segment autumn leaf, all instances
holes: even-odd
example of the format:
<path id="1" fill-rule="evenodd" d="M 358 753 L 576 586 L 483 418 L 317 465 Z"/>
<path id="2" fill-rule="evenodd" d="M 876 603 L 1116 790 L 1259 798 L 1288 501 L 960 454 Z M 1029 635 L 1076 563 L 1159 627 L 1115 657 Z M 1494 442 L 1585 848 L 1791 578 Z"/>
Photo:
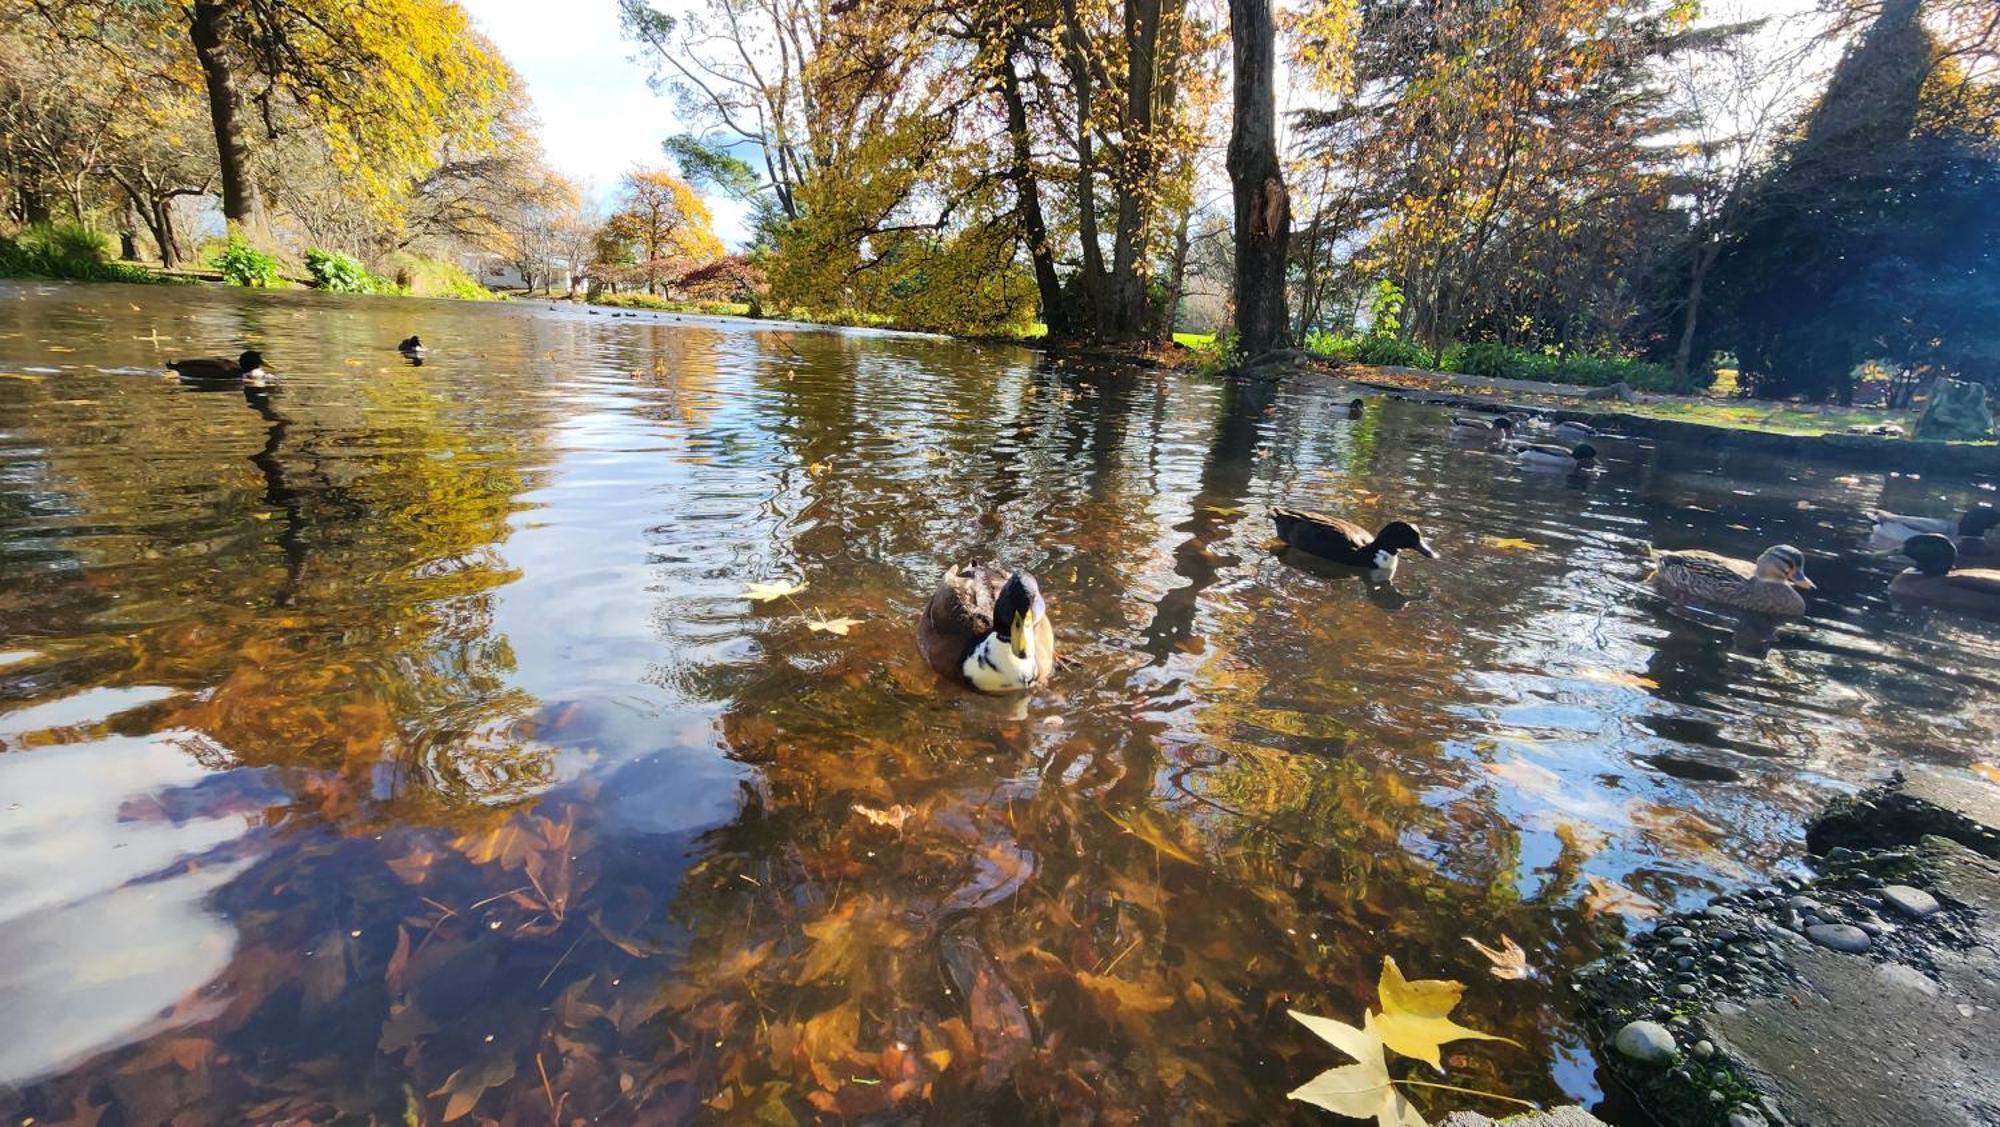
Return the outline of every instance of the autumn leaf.
<path id="1" fill-rule="evenodd" d="M 1656 689 L 1660 686 L 1655 680 L 1628 672 L 1591 668 L 1583 670 L 1577 675 L 1583 679 L 1606 684 L 1649 689 Z"/>
<path id="2" fill-rule="evenodd" d="M 817 618 L 807 617 L 806 623 L 812 632 L 821 632 L 839 636 L 846 636 L 853 627 L 859 624 L 862 620 L 846 617 L 830 619 L 822 617 Z"/>
<path id="3" fill-rule="evenodd" d="M 905 804 L 897 804 L 885 810 L 880 810 L 861 804 L 854 804 L 852 809 L 874 825 L 894 829 L 900 832 L 906 821 L 917 812 Z"/>
<path id="4" fill-rule="evenodd" d="M 471 1112 L 484 1092 L 490 1088 L 506 1083 L 516 1073 L 512 1054 L 496 1053 L 485 1060 L 453 1072 L 441 1087 L 431 1093 L 433 1096 L 449 1094 L 442 1120 L 449 1123 Z"/>
<path id="5" fill-rule="evenodd" d="M 1486 544 L 1493 548 L 1505 550 L 1532 551 L 1540 550 L 1543 546 L 1525 539 L 1493 537 L 1485 537 Z"/>
<path id="6" fill-rule="evenodd" d="M 1529 978 L 1533 973 L 1528 964 L 1525 949 L 1503 933 L 1500 937 L 1501 947 L 1497 949 L 1487 946 L 1479 940 L 1470 936 L 1464 937 L 1465 941 L 1492 963 L 1491 972 L 1496 978 L 1517 980 Z"/>
<path id="7" fill-rule="evenodd" d="M 1392 956 L 1385 956 L 1378 986 L 1382 1011 L 1378 1028 L 1383 1043 L 1397 1053 L 1419 1059 L 1442 1071 L 1440 1048 L 1446 1042 L 1463 1039 L 1513 1041 L 1456 1024 L 1448 1016 L 1462 996 L 1466 986 L 1454 980 L 1406 980 Z"/>
<path id="8" fill-rule="evenodd" d="M 753 582 L 745 585 L 742 596 L 756 602 L 765 602 L 798 594 L 806 589 L 807 584 L 803 582 L 794 583 L 783 580 L 768 582 Z"/>
<path id="9" fill-rule="evenodd" d="M 1615 912 L 1637 919 L 1649 919 L 1659 914 L 1660 904 L 1617 883 L 1593 874 L 1585 874 L 1591 890 L 1584 900 L 1585 911 L 1592 916 L 1606 912 Z"/>
<path id="10" fill-rule="evenodd" d="M 1373 1013 L 1364 1014 L 1364 1025 L 1360 1029 L 1335 1020 L 1289 1011 L 1290 1015 L 1327 1043 L 1354 1059 L 1356 1063 L 1325 1071 L 1287 1096 L 1344 1116 L 1359 1119 L 1374 1119 L 1380 1127 L 1429 1127 L 1425 1120 L 1393 1085 L 1387 1067 L 1384 1042 L 1375 1027 Z"/>

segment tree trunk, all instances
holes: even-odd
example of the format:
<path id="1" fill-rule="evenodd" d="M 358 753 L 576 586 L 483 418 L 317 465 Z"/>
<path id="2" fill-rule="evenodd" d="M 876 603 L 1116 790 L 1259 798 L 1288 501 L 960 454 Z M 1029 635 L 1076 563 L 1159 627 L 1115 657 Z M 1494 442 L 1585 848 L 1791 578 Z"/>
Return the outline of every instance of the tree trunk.
<path id="1" fill-rule="evenodd" d="M 1082 254 L 1080 284 L 1085 306 L 1084 313 L 1102 334 L 1109 303 L 1104 292 L 1105 272 L 1097 218 L 1095 186 L 1096 176 L 1093 130 L 1093 81 L 1076 4 L 1070 0 L 1064 4 L 1065 54 L 1075 98 L 1077 161 L 1076 184 L 1078 230 Z"/>
<path id="2" fill-rule="evenodd" d="M 1153 331 L 1154 338 L 1162 341 L 1171 339 L 1184 291 L 1185 270 L 1190 247 L 1188 231 L 1192 206 L 1181 212 L 1176 226 L 1174 251 L 1169 270 L 1164 303 Z"/>
<path id="3" fill-rule="evenodd" d="M 1285 272 L 1291 210 L 1277 154 L 1275 130 L 1274 35 L 1271 0 L 1230 0 L 1233 59 L 1233 128 L 1225 165 L 1232 181 L 1236 246 L 1236 320 L 1241 352 L 1252 357 L 1284 345 L 1287 331 Z"/>
<path id="4" fill-rule="evenodd" d="M 1142 335 L 1146 324 L 1146 291 L 1139 268 L 1151 177 L 1156 164 L 1153 111 L 1161 12 L 1160 0 L 1126 0 L 1124 7 L 1127 56 L 1126 107 L 1121 129 L 1123 139 L 1118 186 L 1118 204 L 1110 285 L 1111 306 L 1106 336 L 1125 341 Z"/>
<path id="5" fill-rule="evenodd" d="M 172 197 L 167 197 L 154 201 L 152 208 L 154 218 L 149 224 L 155 236 L 163 268 L 172 269 L 180 264 L 180 256 L 172 213 Z"/>
<path id="6" fill-rule="evenodd" d="M 255 230 L 263 227 L 263 205 L 242 123 L 242 99 L 234 79 L 224 37 L 230 17 L 223 0 L 193 0 L 190 36 L 203 72 L 217 149 L 225 219 Z"/>
<path id="7" fill-rule="evenodd" d="M 1014 65 L 1014 54 L 1020 43 L 1016 36 L 1000 65 L 1001 92 L 1007 115 L 1007 128 L 1012 148 L 1013 164 L 1009 174 L 1016 187 L 1018 214 L 1028 241 L 1045 325 L 1051 338 L 1068 337 L 1070 329 L 1039 195 L 1039 187 L 1032 166 L 1026 111 Z"/>
<path id="8" fill-rule="evenodd" d="M 1690 390 L 1689 369 L 1706 275 L 1716 258 L 1721 244 L 1712 240 L 1705 243 L 1692 266 L 1682 330 L 1676 349 L 1673 367 L 1675 389 L 1684 393 Z"/>

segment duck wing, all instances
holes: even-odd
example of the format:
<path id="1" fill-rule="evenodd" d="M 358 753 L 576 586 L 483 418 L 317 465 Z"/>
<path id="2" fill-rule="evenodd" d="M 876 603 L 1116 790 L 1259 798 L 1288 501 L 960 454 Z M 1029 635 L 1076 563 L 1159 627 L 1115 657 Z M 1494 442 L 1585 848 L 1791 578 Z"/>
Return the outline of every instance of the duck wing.
<path id="1" fill-rule="evenodd" d="M 993 607 L 1011 572 L 974 563 L 948 568 L 919 617 L 917 630 L 919 647 L 929 665 L 942 676 L 961 677 L 964 659 L 980 639 L 993 630 Z"/>
<path id="2" fill-rule="evenodd" d="M 1652 578 L 1656 586 L 1663 585 L 1692 590 L 1713 589 L 1724 586 L 1733 586 L 1755 576 L 1755 563 L 1724 556 L 1703 550 L 1684 550 L 1660 553 L 1655 558 L 1656 570 Z"/>
<path id="3" fill-rule="evenodd" d="M 1953 570 L 1941 578 L 1943 583 L 1953 590 L 1964 591 L 1987 598 L 2000 600 L 2000 570 L 1988 569 Z"/>
<path id="4" fill-rule="evenodd" d="M 1322 556 L 1343 552 L 1357 553 L 1373 542 L 1374 536 L 1365 528 L 1348 520 L 1320 512 L 1281 507 L 1271 510 L 1279 537 L 1289 545 Z"/>
<path id="5" fill-rule="evenodd" d="M 1901 539 L 1920 533 L 1932 533 L 1949 536 L 1957 531 L 1956 522 L 1942 518 L 1923 517 L 1897 514 L 1886 510 L 1873 510 L 1868 514 L 1874 522 L 1878 533 L 1895 536 Z"/>

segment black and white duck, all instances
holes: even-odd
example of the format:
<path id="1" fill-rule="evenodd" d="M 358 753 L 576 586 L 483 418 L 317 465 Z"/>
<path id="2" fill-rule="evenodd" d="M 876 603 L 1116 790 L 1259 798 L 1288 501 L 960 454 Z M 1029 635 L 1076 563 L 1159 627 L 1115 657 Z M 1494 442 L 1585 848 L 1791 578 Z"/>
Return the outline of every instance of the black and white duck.
<path id="1" fill-rule="evenodd" d="M 1438 559 L 1438 553 L 1429 546 L 1419 528 L 1405 521 L 1391 521 L 1374 535 L 1358 524 L 1326 514 L 1289 508 L 1275 508 L 1271 513 L 1278 537 L 1286 546 L 1319 558 L 1375 572 L 1381 579 L 1393 576 L 1401 550 L 1413 550 L 1427 558 Z"/>
<path id="2" fill-rule="evenodd" d="M 167 362 L 166 367 L 177 374 L 183 384 L 204 386 L 231 386 L 245 384 L 261 384 L 269 377 L 262 366 L 264 362 L 260 353 L 254 350 L 246 350 L 234 360 L 221 357 L 195 358 Z"/>

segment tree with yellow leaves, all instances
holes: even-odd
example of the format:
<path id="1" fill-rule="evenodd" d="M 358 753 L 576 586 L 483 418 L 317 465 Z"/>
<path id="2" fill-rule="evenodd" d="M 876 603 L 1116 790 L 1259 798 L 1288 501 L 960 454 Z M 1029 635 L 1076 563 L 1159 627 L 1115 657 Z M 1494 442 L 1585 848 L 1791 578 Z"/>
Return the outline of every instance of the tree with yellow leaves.
<path id="1" fill-rule="evenodd" d="M 687 183 L 664 169 L 634 169 L 623 178 L 621 208 L 607 220 L 599 238 L 600 260 L 625 268 L 619 272 L 652 294 L 695 267 L 721 257 L 724 248 L 712 229 L 713 219 L 705 203 Z"/>

